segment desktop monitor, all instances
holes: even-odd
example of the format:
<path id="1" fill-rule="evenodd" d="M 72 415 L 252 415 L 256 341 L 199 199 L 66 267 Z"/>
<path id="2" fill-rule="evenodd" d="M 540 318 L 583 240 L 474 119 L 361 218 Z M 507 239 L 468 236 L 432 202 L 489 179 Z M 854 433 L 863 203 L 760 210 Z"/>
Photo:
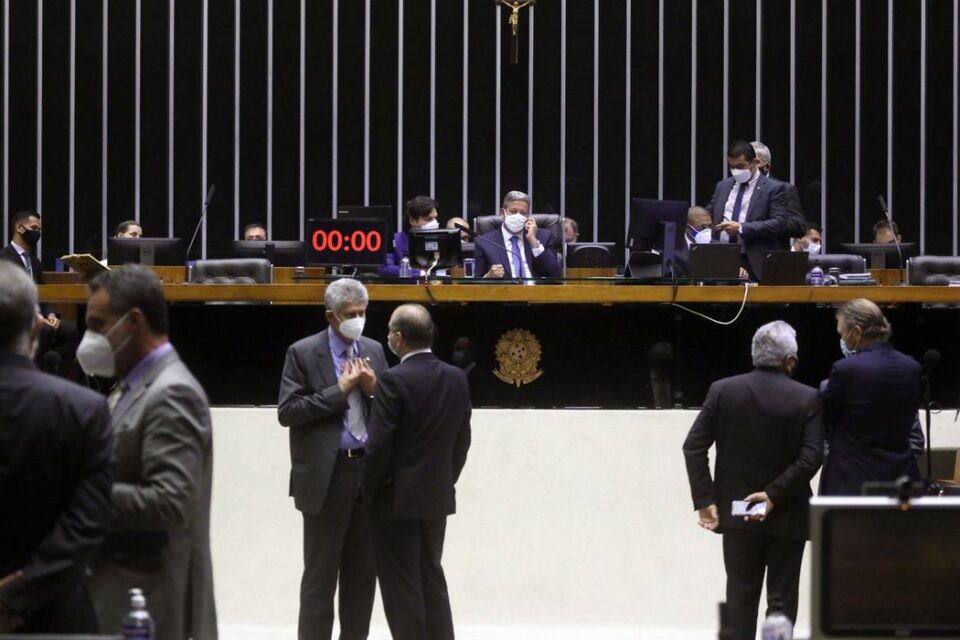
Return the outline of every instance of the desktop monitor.
<path id="1" fill-rule="evenodd" d="M 361 267 L 377 267 L 385 264 L 390 247 L 389 225 L 383 218 L 312 218 L 307 220 L 308 263 L 319 265 L 345 265 Z"/>
<path id="2" fill-rule="evenodd" d="M 918 245 L 914 242 L 900 242 L 899 246 L 895 243 L 840 243 L 844 252 L 861 256 L 867 260 L 868 268 L 875 269 L 887 269 L 906 268 L 907 259 L 918 256 Z"/>
<path id="3" fill-rule="evenodd" d="M 960 636 L 960 609 L 957 598 L 960 589 L 960 497 L 913 498 L 906 503 L 894 497 L 852 497 L 815 497 L 810 502 L 812 557 L 811 635 L 814 640 L 839 638 L 866 640 L 900 637 L 953 638 Z"/>
<path id="4" fill-rule="evenodd" d="M 461 260 L 461 240 L 460 231 L 456 229 L 433 229 L 429 230 L 413 229 L 408 232 L 409 246 L 409 254 L 412 265 L 424 269 L 449 268 L 460 265 Z"/>
<path id="5" fill-rule="evenodd" d="M 362 206 L 338 205 L 334 218 L 342 220 L 373 219 L 383 220 L 387 225 L 387 232 L 391 233 L 395 232 L 395 220 L 392 207 L 387 205 L 373 206 Z"/>
<path id="6" fill-rule="evenodd" d="M 675 252 L 682 249 L 685 245 L 684 232 L 690 203 L 686 201 L 659 200 L 640 198 L 632 198 L 631 203 L 631 215 L 626 247 L 631 251 L 658 251 L 662 254 L 663 274 L 668 273 L 668 266 L 673 264 Z"/>
<path id="7" fill-rule="evenodd" d="M 107 238 L 107 252 L 108 264 L 119 265 L 133 263 L 149 266 L 161 265 L 166 266 L 183 266 L 186 261 L 186 249 L 182 238 L 153 238 L 144 237 L 140 238 Z"/>
<path id="8" fill-rule="evenodd" d="M 307 243 L 302 241 L 276 241 L 254 240 L 234 240 L 232 246 L 232 255 L 237 258 L 266 258 L 273 266 L 290 267 L 302 266 L 306 264 L 306 257 Z"/>
<path id="9" fill-rule="evenodd" d="M 614 249 L 615 243 L 567 243 L 566 259 L 568 268 L 609 268 L 615 266 Z"/>

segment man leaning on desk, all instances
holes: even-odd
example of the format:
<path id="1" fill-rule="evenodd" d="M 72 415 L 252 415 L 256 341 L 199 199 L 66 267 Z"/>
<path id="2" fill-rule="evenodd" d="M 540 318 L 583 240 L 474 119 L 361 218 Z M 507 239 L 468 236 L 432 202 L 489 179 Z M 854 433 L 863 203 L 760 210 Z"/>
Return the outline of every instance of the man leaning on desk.
<path id="1" fill-rule="evenodd" d="M 728 147 L 727 158 L 731 176 L 718 182 L 710 202 L 706 208 L 711 212 L 714 225 L 713 242 L 740 244 L 743 266 L 747 270 L 751 280 L 758 280 L 762 277 L 763 257 L 770 250 L 787 250 L 790 237 L 802 237 L 806 231 L 806 223 L 796 198 L 790 197 L 789 186 L 785 183 L 766 176 L 759 170 L 760 162 L 752 145 L 744 141 L 735 141 Z"/>
<path id="2" fill-rule="evenodd" d="M 485 278 L 516 278 L 561 277 L 562 269 L 556 255 L 548 249 L 552 235 L 550 231 L 538 228 L 536 221 L 530 216 L 531 201 L 530 196 L 520 191 L 510 191 L 504 197 L 499 215 L 504 219 L 501 227 L 477 237 L 475 248 L 476 272 L 483 274 Z"/>

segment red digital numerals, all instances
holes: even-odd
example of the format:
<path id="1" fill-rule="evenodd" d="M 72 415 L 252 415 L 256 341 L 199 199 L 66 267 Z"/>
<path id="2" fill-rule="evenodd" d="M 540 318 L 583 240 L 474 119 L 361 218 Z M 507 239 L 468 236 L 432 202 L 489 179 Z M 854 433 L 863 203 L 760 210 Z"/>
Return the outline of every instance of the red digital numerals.
<path id="1" fill-rule="evenodd" d="M 380 232 L 356 230 L 346 235 L 339 230 L 335 229 L 328 231 L 320 229 L 314 232 L 312 238 L 312 244 L 314 249 L 319 252 L 329 251 L 336 252 L 346 251 L 361 252 L 378 252 L 382 245 L 382 237 Z"/>

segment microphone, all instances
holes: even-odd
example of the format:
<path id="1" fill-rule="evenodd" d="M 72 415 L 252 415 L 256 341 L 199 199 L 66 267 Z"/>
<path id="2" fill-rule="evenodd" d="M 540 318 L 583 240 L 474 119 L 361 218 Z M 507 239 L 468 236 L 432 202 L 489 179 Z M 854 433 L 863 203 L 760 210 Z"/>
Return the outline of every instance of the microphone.
<path id="1" fill-rule="evenodd" d="M 55 351 L 48 351 L 43 355 L 42 362 L 42 370 L 47 373 L 54 374 L 57 372 L 61 363 L 61 355 Z"/>
<path id="2" fill-rule="evenodd" d="M 489 244 L 498 249 L 504 249 L 505 247 L 496 243 L 485 237 L 476 233 L 465 226 L 458 223 L 454 223 L 454 226 L 461 231 L 466 231 L 471 240 L 480 240 Z M 508 278 L 513 279 L 522 280 L 522 278 Z M 504 279 L 508 279 L 505 275 Z"/>
<path id="3" fill-rule="evenodd" d="M 925 412 L 926 422 L 926 442 L 927 464 L 927 478 L 929 481 L 932 477 L 932 463 L 931 420 L 930 416 L 932 404 L 931 397 L 931 392 L 930 375 L 933 369 L 937 367 L 942 358 L 941 353 L 936 349 L 929 349 L 923 354 L 922 367 L 923 408 Z"/>
<path id="4" fill-rule="evenodd" d="M 468 237 L 472 240 L 476 239 L 478 237 L 476 233 L 468 227 L 459 223 L 454 223 L 454 227 L 455 227 L 459 230 L 467 233 Z"/>
<path id="5" fill-rule="evenodd" d="M 199 221 L 192 238 L 189 244 L 185 255 L 188 261 L 191 250 L 204 219 L 209 205 L 212 201 L 215 194 L 216 184 L 211 184 L 206 195 Z"/>
<path id="6" fill-rule="evenodd" d="M 890 225 L 890 227 L 898 253 L 900 269 L 904 267 L 902 253 L 899 241 L 897 237 L 897 234 L 893 226 L 893 220 L 885 201 L 882 195 L 878 195 L 878 199 L 881 209 L 885 215 Z"/>

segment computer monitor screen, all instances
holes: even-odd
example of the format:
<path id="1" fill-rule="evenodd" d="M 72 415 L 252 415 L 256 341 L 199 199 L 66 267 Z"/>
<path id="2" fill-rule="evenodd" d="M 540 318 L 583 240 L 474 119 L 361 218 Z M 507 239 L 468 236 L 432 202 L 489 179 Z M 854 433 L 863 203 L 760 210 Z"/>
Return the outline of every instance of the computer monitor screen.
<path id="1" fill-rule="evenodd" d="M 908 508 L 901 508 L 900 499 L 880 497 L 852 497 L 848 498 L 814 498 L 811 502 L 811 537 L 813 548 L 813 567 L 812 638 L 848 638 L 867 639 L 899 637 L 947 638 L 960 636 L 960 608 L 956 605 L 960 588 L 960 498 L 923 498 L 910 500 Z"/>
<path id="2" fill-rule="evenodd" d="M 664 251 L 664 224 L 673 223 L 675 232 L 672 243 L 673 249 L 681 249 L 685 245 L 684 232 L 690 203 L 685 201 L 659 200 L 640 198 L 633 198 L 631 202 L 631 216 L 627 241 L 627 247 L 634 251 L 642 250 L 646 251 L 653 250 Z"/>
<path id="3" fill-rule="evenodd" d="M 149 266 L 159 265 L 168 266 L 183 266 L 186 261 L 185 245 L 183 239 L 179 238 L 107 238 L 107 250 L 108 264 L 119 265 L 133 263 Z"/>
<path id="4" fill-rule="evenodd" d="M 335 218 L 342 220 L 373 219 L 383 220 L 387 225 L 387 232 L 392 233 L 396 232 L 396 221 L 394 217 L 392 207 L 380 205 L 376 206 L 362 206 L 338 205 Z"/>
<path id="5" fill-rule="evenodd" d="M 302 241 L 273 241 L 251 240 L 234 240 L 232 248 L 233 256 L 239 258 L 266 258 L 273 266 L 290 267 L 302 266 L 306 264 L 306 257 L 307 243 Z"/>
<path id="6" fill-rule="evenodd" d="M 458 266 L 461 261 L 461 242 L 460 231 L 455 229 L 435 229 L 429 230 L 413 229 L 408 232 L 410 263 L 421 268 L 447 268 Z"/>
<path id="7" fill-rule="evenodd" d="M 322 218 L 307 219 L 308 259 L 309 264 L 326 265 L 378 266 L 385 264 L 390 248 L 390 237 L 386 221 L 382 219 Z"/>
<path id="8" fill-rule="evenodd" d="M 895 243 L 840 243 L 844 252 L 861 256 L 865 258 L 870 269 L 894 269 L 906 267 L 906 259 L 918 256 L 918 244 L 914 242 L 900 242 L 899 246 Z"/>
<path id="9" fill-rule="evenodd" d="M 615 266 L 614 249 L 615 243 L 567 243 L 567 266 L 574 268 L 609 268 Z"/>

